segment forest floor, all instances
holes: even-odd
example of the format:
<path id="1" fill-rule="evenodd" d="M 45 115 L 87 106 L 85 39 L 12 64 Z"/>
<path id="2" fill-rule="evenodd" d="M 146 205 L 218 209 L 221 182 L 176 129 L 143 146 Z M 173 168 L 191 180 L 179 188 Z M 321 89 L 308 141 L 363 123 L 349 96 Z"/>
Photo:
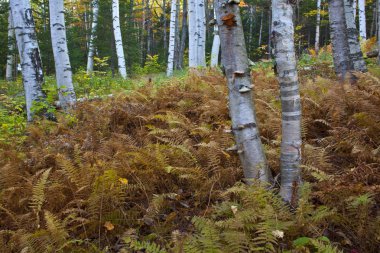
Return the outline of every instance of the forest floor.
<path id="1" fill-rule="evenodd" d="M 261 184 L 250 187 L 241 184 L 242 174 L 237 155 L 226 150 L 235 143 L 229 131 L 230 121 L 228 113 L 226 80 L 218 71 L 204 70 L 194 74 L 183 74 L 170 79 L 147 78 L 125 92 L 120 90 L 111 97 L 82 102 L 69 114 L 57 113 L 57 123 L 41 119 L 25 127 L 13 113 L 6 112 L 14 124 L 4 122 L 0 138 L 0 242 L 1 252 L 261 252 L 340 252 L 363 253 L 380 252 L 380 92 L 379 69 L 374 67 L 366 74 L 356 74 L 357 80 L 354 85 L 337 83 L 331 67 L 321 64 L 299 70 L 303 111 L 303 152 L 302 171 L 304 182 L 300 204 L 295 210 L 284 205 L 277 195 L 278 184 L 270 188 Z M 279 173 L 279 151 L 281 139 L 281 106 L 277 81 L 271 68 L 261 67 L 252 71 L 255 88 L 255 102 L 261 135 L 270 168 L 276 177 Z M 3 118 L 5 108 L 13 106 L 12 101 L 4 99 Z"/>

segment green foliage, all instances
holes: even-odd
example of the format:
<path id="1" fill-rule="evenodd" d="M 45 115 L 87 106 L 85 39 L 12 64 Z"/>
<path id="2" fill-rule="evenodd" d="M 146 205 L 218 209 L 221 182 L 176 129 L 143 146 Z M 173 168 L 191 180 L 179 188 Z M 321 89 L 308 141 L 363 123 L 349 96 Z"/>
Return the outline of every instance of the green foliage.
<path id="1" fill-rule="evenodd" d="M 138 64 L 134 64 L 133 67 L 133 71 L 134 75 L 141 75 L 154 74 L 159 73 L 165 71 L 164 66 L 163 66 L 158 62 L 159 58 L 158 55 L 152 55 L 154 56 L 148 55 L 144 67 L 140 67 Z"/>

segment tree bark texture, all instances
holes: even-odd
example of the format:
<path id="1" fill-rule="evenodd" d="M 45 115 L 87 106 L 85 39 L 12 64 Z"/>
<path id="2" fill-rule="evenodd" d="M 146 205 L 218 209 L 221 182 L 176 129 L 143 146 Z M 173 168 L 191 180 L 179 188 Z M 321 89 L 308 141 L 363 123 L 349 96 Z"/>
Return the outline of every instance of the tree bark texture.
<path id="1" fill-rule="evenodd" d="M 112 9 L 113 25 L 115 41 L 116 51 L 118 63 L 118 68 L 119 72 L 122 77 L 122 78 L 126 79 L 127 77 L 125 61 L 122 39 L 122 38 L 120 26 L 119 9 L 119 0 L 112 0 Z"/>
<path id="2" fill-rule="evenodd" d="M 6 80 L 8 81 L 12 81 L 15 79 L 14 74 L 15 58 L 14 54 L 15 46 L 15 32 L 14 30 L 12 16 L 11 11 L 9 12 L 8 21 L 8 51 L 7 55 L 6 74 Z"/>
<path id="3" fill-rule="evenodd" d="M 94 64 L 95 47 L 94 43 L 97 37 L 96 35 L 97 31 L 98 15 L 99 8 L 98 1 L 99 0 L 93 0 L 92 3 L 92 13 L 93 11 L 92 20 L 91 35 L 90 37 L 88 54 L 87 65 L 87 73 L 89 73 L 93 72 Z"/>
<path id="4" fill-rule="evenodd" d="M 172 76 L 173 72 L 174 64 L 175 45 L 176 39 L 176 33 L 175 35 L 176 29 L 176 25 L 177 17 L 176 19 L 177 11 L 177 0 L 172 0 L 171 7 L 170 25 L 169 42 L 168 60 L 167 71 L 167 76 Z"/>

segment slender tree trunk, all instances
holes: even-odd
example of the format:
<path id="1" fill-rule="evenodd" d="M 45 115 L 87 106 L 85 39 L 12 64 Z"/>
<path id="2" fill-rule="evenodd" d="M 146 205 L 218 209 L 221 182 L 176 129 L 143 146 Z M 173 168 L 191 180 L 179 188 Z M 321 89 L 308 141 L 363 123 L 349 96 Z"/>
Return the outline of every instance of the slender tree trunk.
<path id="1" fill-rule="evenodd" d="M 190 68 L 194 68 L 198 66 L 197 49 L 198 41 L 198 37 L 196 19 L 196 0 L 189 0 L 189 6 L 188 4 L 189 14 L 189 66 Z"/>
<path id="2" fill-rule="evenodd" d="M 353 0 L 353 7 L 352 5 L 353 9 L 355 23 L 355 27 L 356 26 L 356 22 L 357 8 L 357 0 Z"/>
<path id="3" fill-rule="evenodd" d="M 321 0 L 317 0 L 317 22 L 316 27 L 315 44 L 315 51 L 317 56 L 320 48 L 320 33 L 321 9 Z"/>
<path id="4" fill-rule="evenodd" d="M 197 42 L 198 42 L 197 47 L 197 57 L 198 61 L 197 66 L 205 67 L 206 65 L 206 25 L 205 4 L 205 0 L 196 0 L 196 18 L 198 39 Z"/>
<path id="5" fill-rule="evenodd" d="M 183 0 L 183 7 L 182 26 L 182 31 L 180 47 L 179 58 L 179 65 L 182 70 L 184 66 L 184 57 L 186 45 L 187 35 L 188 31 L 187 14 L 187 0 Z"/>
<path id="6" fill-rule="evenodd" d="M 302 142 L 301 135 L 301 108 L 300 97 L 294 39 L 293 8 L 291 4 L 286 0 L 272 0 L 273 28 L 273 40 L 275 55 L 276 67 L 278 75 L 278 80 L 280 84 L 282 111 L 282 132 L 281 155 L 281 187 L 280 194 L 282 198 L 293 206 L 297 204 L 298 196 L 298 188 L 301 182 L 300 168 L 301 158 L 301 146 Z"/>
<path id="7" fill-rule="evenodd" d="M 87 73 L 89 73 L 93 72 L 94 64 L 95 47 L 94 43 L 96 39 L 97 27 L 98 17 L 98 13 L 99 9 L 98 0 L 93 0 L 92 3 L 92 13 L 93 11 L 92 19 L 92 23 L 91 34 L 90 38 L 88 54 L 87 65 Z"/>
<path id="8" fill-rule="evenodd" d="M 152 55 L 152 28 L 151 21 L 152 23 L 151 16 L 151 10 L 149 4 L 150 6 L 150 0 L 146 0 L 145 12 L 146 14 L 146 22 L 145 20 L 146 25 L 147 37 L 147 55 Z"/>
<path id="9" fill-rule="evenodd" d="M 365 4 L 365 0 L 358 0 L 359 12 L 359 24 L 360 30 L 359 28 L 360 33 L 360 37 L 364 40 L 368 39 L 367 38 L 366 27 L 366 15 Z"/>
<path id="10" fill-rule="evenodd" d="M 378 57 L 378 65 L 380 65 L 380 0 L 377 0 L 378 7 L 377 14 L 378 29 L 377 33 L 378 49 L 379 52 Z"/>
<path id="11" fill-rule="evenodd" d="M 249 29 L 248 44 L 248 48 L 247 48 L 249 53 L 250 53 L 253 45 L 253 33 L 254 23 L 255 25 L 254 19 L 256 12 L 256 7 L 255 5 L 251 5 L 249 11 Z"/>
<path id="12" fill-rule="evenodd" d="M 264 12 L 262 8 L 261 13 L 260 26 L 259 33 L 258 46 L 260 47 L 262 42 L 262 38 L 263 24 L 263 14 Z"/>
<path id="13" fill-rule="evenodd" d="M 74 105 L 76 101 L 75 91 L 74 90 L 72 78 L 72 73 L 67 44 L 64 11 L 64 4 L 63 0 L 49 0 L 51 38 L 55 64 L 56 76 L 59 98 L 60 103 L 63 109 L 66 109 Z"/>
<path id="14" fill-rule="evenodd" d="M 173 72 L 174 64 L 174 60 L 175 46 L 176 36 L 175 32 L 176 28 L 176 24 L 177 4 L 177 0 L 172 0 L 171 7 L 170 27 L 169 44 L 168 60 L 167 71 L 167 76 L 172 76 Z"/>
<path id="15" fill-rule="evenodd" d="M 214 35 L 212 47 L 211 58 L 211 67 L 215 67 L 218 66 L 219 60 L 220 42 L 219 32 L 218 28 L 218 24 L 216 23 L 214 26 Z M 215 10 L 216 6 L 214 3 L 214 14 L 215 18 L 216 16 Z"/>
<path id="16" fill-rule="evenodd" d="M 180 68 L 179 65 L 180 44 L 180 38 L 179 23 L 180 5 L 180 1 L 178 0 L 176 2 L 176 7 L 175 26 L 175 45 L 174 64 L 174 69 L 176 69 L 176 70 Z"/>
<path id="17" fill-rule="evenodd" d="M 32 13 L 31 5 L 29 0 L 11 0 L 10 3 L 18 50 L 19 50 L 20 60 L 22 68 L 23 81 L 24 85 L 27 114 L 27 120 L 31 121 L 33 118 L 32 106 L 34 102 L 41 102 L 45 100 L 46 96 L 41 88 L 44 80 L 42 64 L 38 43 L 36 38 L 35 25 Z"/>
<path id="18" fill-rule="evenodd" d="M 166 9 L 167 5 L 166 0 L 163 0 L 163 27 L 164 25 L 163 30 L 163 35 L 164 51 L 164 56 L 166 59 L 166 53 L 168 49 L 167 40 L 167 24 Z"/>
<path id="19" fill-rule="evenodd" d="M 216 4 L 217 21 L 219 28 L 221 42 L 222 58 L 222 64 L 224 67 L 227 78 L 229 91 L 229 106 L 232 123 L 232 131 L 235 137 L 237 150 L 241 161 L 247 183 L 252 184 L 255 179 L 267 182 L 271 180 L 271 174 L 268 168 L 260 137 L 255 114 L 255 109 L 252 97 L 252 84 L 242 24 L 240 14 L 239 6 L 233 2 L 227 5 L 224 0 L 217 0 L 213 3 Z"/>
<path id="20" fill-rule="evenodd" d="M 367 68 L 364 60 L 359 41 L 359 35 L 356 27 L 354 18 L 352 4 L 353 6 L 352 0 L 344 0 L 344 5 L 345 15 L 347 30 L 347 35 L 349 50 L 349 54 L 350 60 L 352 64 L 353 69 L 356 71 L 366 72 Z"/>
<path id="21" fill-rule="evenodd" d="M 351 70 L 351 64 L 349 58 L 349 49 L 348 44 L 346 24 L 345 17 L 343 0 L 329 0 L 329 8 L 330 30 L 331 38 L 332 42 L 333 56 L 334 61 L 335 71 L 340 78 L 344 81 L 347 72 Z"/>
<path id="22" fill-rule="evenodd" d="M 268 55 L 268 59 L 271 59 L 272 53 L 272 40 L 271 42 L 272 34 L 272 18 L 271 7 L 268 12 L 269 21 L 268 24 L 269 24 L 268 27 L 268 53 L 267 51 Z"/>
<path id="23" fill-rule="evenodd" d="M 112 0 L 112 7 L 113 25 L 115 41 L 116 50 L 118 62 L 118 69 L 121 76 L 125 79 L 127 78 L 126 68 L 125 61 L 123 46 L 121 32 L 120 26 L 119 11 L 119 0 Z"/>
<path id="24" fill-rule="evenodd" d="M 6 80 L 8 81 L 12 81 L 15 79 L 14 76 L 15 56 L 14 58 L 15 42 L 15 33 L 13 25 L 12 15 L 11 11 L 9 11 L 8 24 L 8 52 L 7 56 L 6 75 Z"/>

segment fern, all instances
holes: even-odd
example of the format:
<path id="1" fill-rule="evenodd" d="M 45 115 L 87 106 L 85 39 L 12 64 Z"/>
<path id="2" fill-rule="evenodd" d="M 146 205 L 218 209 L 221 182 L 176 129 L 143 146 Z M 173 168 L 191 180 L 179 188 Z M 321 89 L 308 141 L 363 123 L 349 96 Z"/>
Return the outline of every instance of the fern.
<path id="1" fill-rule="evenodd" d="M 36 219 L 37 227 L 40 227 L 40 213 L 42 209 L 42 205 L 44 204 L 45 200 L 45 192 L 46 186 L 48 182 L 48 179 L 51 169 L 46 169 L 42 174 L 40 178 L 37 182 L 33 187 L 32 194 L 32 196 L 30 200 L 30 206 L 35 214 L 36 215 Z"/>

